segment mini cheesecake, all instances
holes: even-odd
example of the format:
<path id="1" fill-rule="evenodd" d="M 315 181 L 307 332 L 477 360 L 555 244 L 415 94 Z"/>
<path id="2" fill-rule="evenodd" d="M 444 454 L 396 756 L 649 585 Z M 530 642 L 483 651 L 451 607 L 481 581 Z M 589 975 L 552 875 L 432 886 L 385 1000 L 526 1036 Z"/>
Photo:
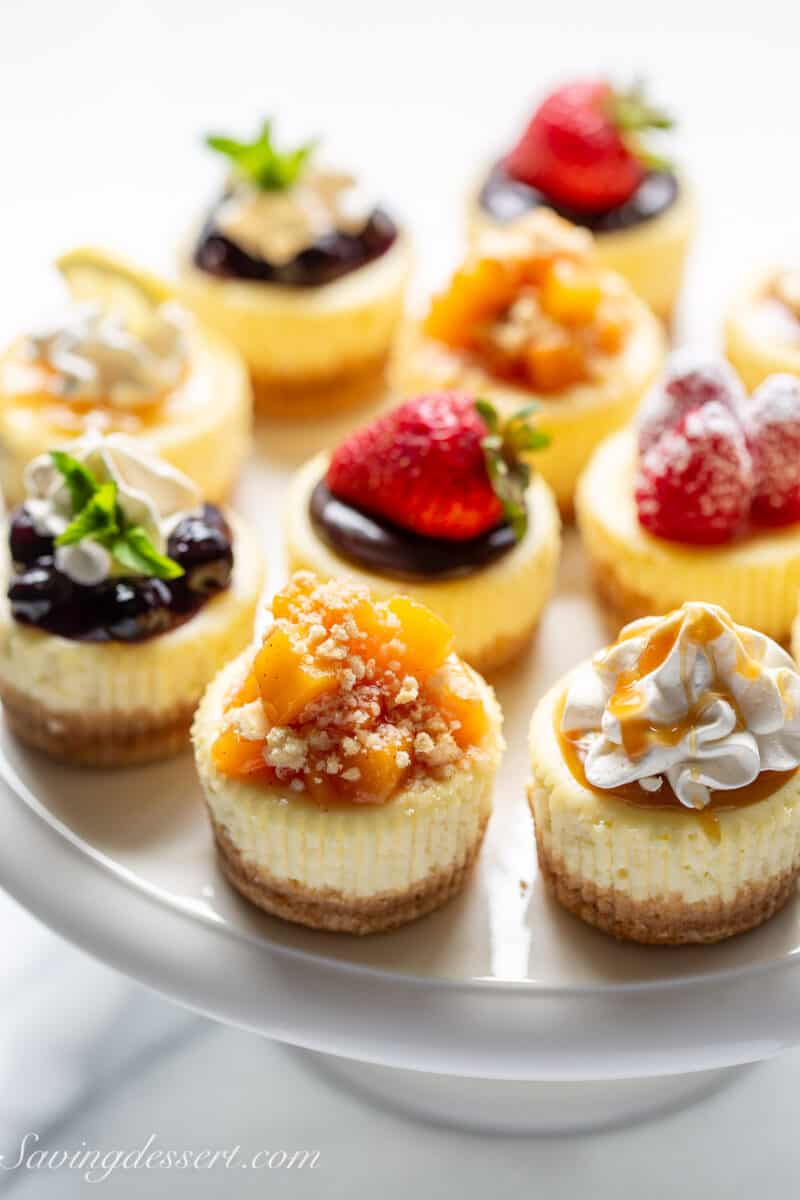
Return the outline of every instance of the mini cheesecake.
<path id="1" fill-rule="evenodd" d="M 505 417 L 532 402 L 538 405 L 537 427 L 551 439 L 551 445 L 536 454 L 536 468 L 554 492 L 563 515 L 571 516 L 576 480 L 598 442 L 628 421 L 661 367 L 665 346 L 659 323 L 621 277 L 602 268 L 594 256 L 591 236 L 547 211 L 533 213 L 503 230 L 490 230 L 477 239 L 445 292 L 434 298 L 423 324 L 409 329 L 398 354 L 395 384 L 404 395 L 452 388 L 487 398 Z"/>
<path id="2" fill-rule="evenodd" d="M 576 518 L 598 592 L 618 618 L 630 620 L 651 613 L 662 613 L 698 596 L 723 607 L 738 621 L 785 643 L 795 617 L 800 579 L 800 472 L 797 465 L 800 442 L 800 385 L 784 376 L 773 377 L 746 405 L 736 378 L 713 363 L 692 365 L 682 356 L 677 356 L 665 379 L 643 407 L 639 429 L 619 432 L 600 445 L 581 479 L 576 498 Z"/>
<path id="3" fill-rule="evenodd" d="M 725 324 L 725 353 L 749 389 L 754 390 L 769 376 L 776 373 L 790 373 L 800 377 L 800 269 L 772 270 L 748 284 L 734 299 L 728 311 Z"/>
<path id="4" fill-rule="evenodd" d="M 274 147 L 268 121 L 251 144 L 228 138 L 209 137 L 208 144 L 226 157 L 232 170 L 221 197 L 213 206 L 179 267 L 183 298 L 207 327 L 217 330 L 237 346 L 249 368 L 258 406 L 264 411 L 293 416 L 348 407 L 380 393 L 391 346 L 402 312 L 411 258 L 408 239 L 385 211 L 365 202 L 352 176 L 316 165 L 311 145 L 283 154 Z"/>
<path id="5" fill-rule="evenodd" d="M 560 520 L 551 489 L 518 458 L 520 448 L 543 441 L 524 417 L 508 422 L 502 431 L 492 407 L 463 394 L 443 393 L 415 398 L 353 434 L 330 455 L 322 453 L 303 465 L 291 483 L 284 515 L 287 551 L 291 569 L 310 569 L 323 579 L 350 577 L 366 585 L 377 596 L 389 598 L 400 585 L 406 593 L 436 611 L 453 630 L 455 651 L 482 673 L 494 670 L 517 658 L 531 638 L 554 585 L 560 550 Z M 500 485 L 493 474 L 500 460 L 506 473 Z"/>
<path id="6" fill-rule="evenodd" d="M 34 460 L 26 473 L 27 495 L 9 519 L 8 560 L 0 602 L 0 697 L 10 729 L 25 743 L 67 763 L 95 766 L 126 766 L 160 759 L 187 749 L 193 713 L 211 677 L 249 642 L 263 580 L 263 559 L 257 540 L 238 516 L 202 502 L 192 482 L 120 435 L 89 435 L 64 450 Z"/>
<path id="7" fill-rule="evenodd" d="M 253 395 L 240 355 L 223 339 L 200 328 L 172 298 L 168 286 L 124 262 L 98 250 L 82 249 L 65 254 L 58 264 L 71 292 L 71 301 L 56 322 L 17 338 L 0 356 L 0 484 L 7 502 L 16 503 L 24 496 L 23 474 L 27 463 L 54 445 L 64 445 L 90 431 L 126 435 L 194 480 L 207 500 L 220 501 L 228 495 L 249 450 Z"/>
<path id="8" fill-rule="evenodd" d="M 390 930 L 436 909 L 462 889 L 478 853 L 491 811 L 492 783 L 502 749 L 500 710 L 488 685 L 451 652 L 452 635 L 445 623 L 419 603 L 400 595 L 378 602 L 361 586 L 339 581 L 321 584 L 309 573 L 300 573 L 272 600 L 273 621 L 262 641 L 225 668 L 210 686 L 197 713 L 193 733 L 196 759 L 223 871 L 237 891 L 269 913 L 316 929 L 361 934 Z"/>
<path id="9" fill-rule="evenodd" d="M 532 776 L 529 793 L 540 867 L 547 886 L 559 903 L 585 921 L 618 938 L 659 945 L 714 942 L 755 927 L 777 912 L 795 894 L 800 859 L 800 678 L 790 657 L 765 636 L 734 624 L 723 610 L 709 604 L 691 603 L 663 618 L 645 618 L 622 630 L 619 640 L 561 680 L 537 705 L 530 729 Z"/>
<path id="10" fill-rule="evenodd" d="M 648 129 L 665 128 L 672 123 L 666 115 L 648 104 L 640 92 L 616 93 L 608 83 L 580 81 L 558 89 L 541 104 L 517 145 L 485 171 L 468 198 L 468 229 L 473 238 L 488 228 L 505 226 L 544 206 L 594 234 L 598 262 L 621 275 L 664 322 L 671 321 L 680 290 L 687 252 L 695 224 L 694 206 L 685 179 L 670 166 L 642 152 L 641 134 Z"/>

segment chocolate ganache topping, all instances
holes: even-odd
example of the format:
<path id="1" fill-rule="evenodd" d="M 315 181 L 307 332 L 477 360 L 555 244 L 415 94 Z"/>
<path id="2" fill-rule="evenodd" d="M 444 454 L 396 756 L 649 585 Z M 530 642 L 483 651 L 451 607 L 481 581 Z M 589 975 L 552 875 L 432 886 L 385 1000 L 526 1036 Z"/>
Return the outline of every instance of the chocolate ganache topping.
<path id="1" fill-rule="evenodd" d="M 508 174 L 501 159 L 492 168 L 479 193 L 478 202 L 481 208 L 499 223 L 507 223 L 538 207 L 548 207 L 573 224 L 581 226 L 596 234 L 608 233 L 630 229 L 664 212 L 676 201 L 679 191 L 679 184 L 674 174 L 668 171 L 649 171 L 631 197 L 616 207 L 600 212 L 579 211 L 560 204 L 550 198 L 538 189 L 514 178 Z"/>
<path id="2" fill-rule="evenodd" d="M 383 518 L 367 512 L 336 497 L 322 478 L 313 490 L 310 502 L 310 517 L 316 533 L 335 552 L 359 566 L 401 579 L 445 580 L 468 575 L 485 567 L 515 547 L 518 540 L 510 523 L 504 522 L 483 534 L 469 540 L 453 540 L 423 536 L 402 528 Z"/>

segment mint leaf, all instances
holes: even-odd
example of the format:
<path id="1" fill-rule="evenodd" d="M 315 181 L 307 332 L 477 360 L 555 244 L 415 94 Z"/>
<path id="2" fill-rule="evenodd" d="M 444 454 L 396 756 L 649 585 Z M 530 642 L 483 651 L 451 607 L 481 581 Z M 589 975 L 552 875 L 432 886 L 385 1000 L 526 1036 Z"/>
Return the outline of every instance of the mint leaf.
<path id="1" fill-rule="evenodd" d="M 126 528 L 119 537 L 115 539 L 110 548 L 113 555 L 122 566 L 134 572 L 163 579 L 175 579 L 184 575 L 184 569 L 172 559 L 156 550 L 143 527 L 138 524 Z"/>
<path id="2" fill-rule="evenodd" d="M 205 140 L 208 147 L 228 158 L 238 173 L 261 189 L 267 191 L 280 191 L 289 189 L 302 174 L 316 146 L 316 142 L 310 142 L 288 151 L 278 151 L 272 140 L 271 121 L 265 120 L 257 137 L 248 143 L 223 135 L 207 135 Z"/>
<path id="3" fill-rule="evenodd" d="M 73 513 L 77 514 L 86 506 L 100 485 L 85 465 L 64 451 L 54 450 L 49 453 L 54 465 L 63 477 L 70 494 Z"/>
<path id="4" fill-rule="evenodd" d="M 55 540 L 56 546 L 64 546 L 78 543 L 88 537 L 107 545 L 119 534 L 119 527 L 117 497 L 117 488 L 115 482 L 108 482 L 100 485 L 95 484 L 96 490 L 89 500 L 81 509 L 62 533 Z"/>

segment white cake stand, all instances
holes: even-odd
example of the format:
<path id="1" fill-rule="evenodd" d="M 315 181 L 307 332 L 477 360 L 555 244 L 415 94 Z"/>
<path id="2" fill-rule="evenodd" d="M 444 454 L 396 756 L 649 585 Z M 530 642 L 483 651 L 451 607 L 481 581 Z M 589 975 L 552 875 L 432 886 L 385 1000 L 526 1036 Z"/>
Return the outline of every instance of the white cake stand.
<path id="1" fill-rule="evenodd" d="M 584 562 L 574 533 L 567 540 L 558 596 L 547 610 L 537 643 L 519 665 L 494 680 L 505 713 L 508 750 L 496 787 L 495 810 L 476 872 L 464 894 L 438 913 L 392 934 L 361 939 L 312 932 L 265 916 L 237 896 L 219 873 L 191 757 L 136 771 L 89 772 L 63 768 L 24 748 L 0 728 L 0 884 L 49 926 L 90 953 L 173 999 L 205 1015 L 325 1055 L 317 1065 L 347 1085 L 431 1120 L 506 1132 L 562 1132 L 630 1121 L 694 1099 L 731 1078 L 731 1068 L 766 1058 L 800 1041 L 800 907 L 796 900 L 763 928 L 717 946 L 667 949 L 620 944 L 580 923 L 548 899 L 537 872 L 532 827 L 525 799 L 527 725 L 534 702 L 556 677 L 609 639 L 609 630 L 586 588 Z M 274 432 L 261 447 L 262 467 L 249 469 L 238 503 L 264 530 L 274 585 L 282 574 L 278 514 L 288 472 L 300 457 L 334 441 L 335 430 L 320 423 L 311 435 Z"/>

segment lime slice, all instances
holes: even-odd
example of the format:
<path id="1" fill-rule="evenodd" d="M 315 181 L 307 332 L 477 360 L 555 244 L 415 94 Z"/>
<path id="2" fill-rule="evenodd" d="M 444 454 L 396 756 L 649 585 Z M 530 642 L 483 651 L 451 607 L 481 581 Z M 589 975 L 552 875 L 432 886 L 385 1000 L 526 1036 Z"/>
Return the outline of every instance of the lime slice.
<path id="1" fill-rule="evenodd" d="M 125 260 L 103 250 L 90 247 L 82 247 L 70 251 L 61 256 L 56 263 L 74 299 L 79 302 L 92 302 L 118 314 L 129 328 L 135 330 L 144 328 L 151 321 L 155 309 L 162 303 L 172 298 L 174 292 L 165 281 Z"/>

